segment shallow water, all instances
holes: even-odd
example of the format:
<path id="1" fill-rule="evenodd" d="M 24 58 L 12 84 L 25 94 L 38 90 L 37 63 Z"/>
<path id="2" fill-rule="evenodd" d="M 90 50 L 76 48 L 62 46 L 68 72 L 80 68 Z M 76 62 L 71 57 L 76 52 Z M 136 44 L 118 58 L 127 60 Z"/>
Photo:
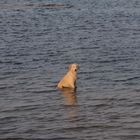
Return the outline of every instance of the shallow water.
<path id="1" fill-rule="evenodd" d="M 87 0 L 77 0 L 73 1 L 65 0 L 53 1 L 37 0 L 24 0 L 18 1 L 4 0 L 0 2 L 0 140 L 16 140 L 20 139 L 35 140 L 75 140 L 139 140 L 140 138 L 140 55 L 140 4 L 139 0 L 107 0 Z M 77 88 L 77 92 L 65 91 L 60 91 L 56 89 L 56 84 L 67 70 L 69 63 L 77 63 L 81 66 L 78 72 Z"/>

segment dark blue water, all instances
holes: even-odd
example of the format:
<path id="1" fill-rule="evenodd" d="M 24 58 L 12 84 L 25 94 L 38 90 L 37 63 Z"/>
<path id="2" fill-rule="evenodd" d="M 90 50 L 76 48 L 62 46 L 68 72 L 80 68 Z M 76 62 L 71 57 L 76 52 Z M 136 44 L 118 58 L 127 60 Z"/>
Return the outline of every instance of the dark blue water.
<path id="1" fill-rule="evenodd" d="M 76 0 L 72 1 L 66 0 L 47 0 L 4 0 L 0 2 L 0 140 L 140 140 L 140 0 Z M 77 92 L 65 91 L 60 91 L 56 89 L 57 83 L 66 71 L 69 64 L 77 62 L 80 66 L 78 73 L 77 87 Z"/>

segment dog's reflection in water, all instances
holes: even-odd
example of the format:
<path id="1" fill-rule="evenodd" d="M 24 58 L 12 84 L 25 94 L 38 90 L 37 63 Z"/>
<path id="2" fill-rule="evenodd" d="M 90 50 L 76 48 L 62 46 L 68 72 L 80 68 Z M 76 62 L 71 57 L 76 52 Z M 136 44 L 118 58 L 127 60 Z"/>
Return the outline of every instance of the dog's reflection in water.
<path id="1" fill-rule="evenodd" d="M 74 89 L 68 88 L 64 88 L 60 91 L 62 91 L 62 95 L 64 98 L 64 102 L 66 106 L 73 106 L 77 105 L 77 103 L 76 90 Z"/>
<path id="2" fill-rule="evenodd" d="M 69 121 L 76 121 L 77 117 L 78 117 L 77 114 L 78 110 L 77 101 L 76 90 L 68 88 L 63 88 L 63 90 L 61 90 L 62 96 L 64 100 L 64 104 L 66 108 L 65 107 L 66 115 Z"/>

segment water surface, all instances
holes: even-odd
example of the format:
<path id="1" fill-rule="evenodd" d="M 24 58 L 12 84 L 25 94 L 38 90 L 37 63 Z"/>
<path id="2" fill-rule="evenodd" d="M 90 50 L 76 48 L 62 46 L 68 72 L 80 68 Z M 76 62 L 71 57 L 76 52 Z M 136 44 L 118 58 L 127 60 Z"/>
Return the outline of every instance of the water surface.
<path id="1" fill-rule="evenodd" d="M 140 138 L 140 55 L 140 4 L 139 0 L 99 0 L 74 0 L 76 1 L 62 0 L 57 1 L 53 0 L 46 1 L 44 0 L 23 0 L 19 1 L 4 0 L 0 2 L 0 139 L 3 140 L 61 140 L 126 140 L 139 140 Z M 67 70 L 69 64 L 77 62 L 80 66 L 78 73 L 77 92 L 65 91 L 60 91 L 56 89 L 56 84 Z"/>

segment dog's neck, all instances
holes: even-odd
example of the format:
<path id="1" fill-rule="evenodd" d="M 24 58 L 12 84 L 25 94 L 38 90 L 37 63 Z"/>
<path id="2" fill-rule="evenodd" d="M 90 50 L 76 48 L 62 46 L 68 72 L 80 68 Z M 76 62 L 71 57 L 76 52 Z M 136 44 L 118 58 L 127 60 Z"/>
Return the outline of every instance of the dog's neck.
<path id="1" fill-rule="evenodd" d="M 77 75 L 77 71 L 69 71 L 70 74 L 71 72 L 71 74 L 76 76 Z"/>

